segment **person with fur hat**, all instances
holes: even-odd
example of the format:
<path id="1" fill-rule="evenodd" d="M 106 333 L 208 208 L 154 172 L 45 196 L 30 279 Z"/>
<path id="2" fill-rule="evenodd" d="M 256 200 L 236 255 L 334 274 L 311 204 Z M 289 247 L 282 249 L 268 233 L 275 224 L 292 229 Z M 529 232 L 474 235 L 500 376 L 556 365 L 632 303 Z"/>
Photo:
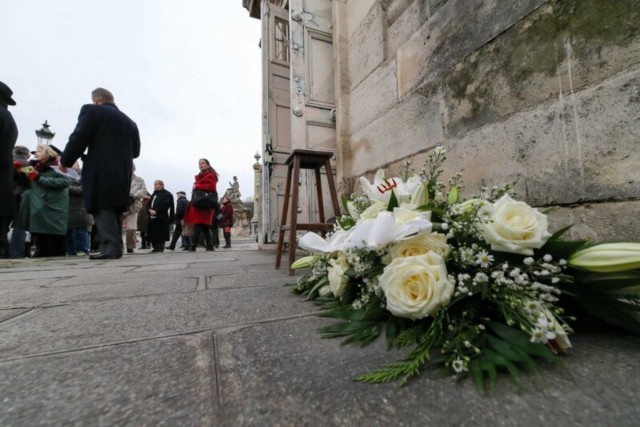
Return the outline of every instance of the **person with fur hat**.
<path id="1" fill-rule="evenodd" d="M 66 256 L 66 238 L 69 213 L 69 197 L 68 190 L 70 183 L 70 179 L 54 169 L 59 163 L 60 150 L 51 145 L 39 144 L 35 152 L 35 159 L 31 161 L 32 168 L 24 171 L 30 180 L 30 188 L 23 193 L 16 223 L 16 228 L 30 231 L 36 248 L 34 257 Z"/>
<path id="2" fill-rule="evenodd" d="M 16 206 L 14 198 L 13 179 L 14 168 L 12 167 L 13 159 L 13 150 L 17 140 L 18 132 L 17 127 L 12 115 L 8 110 L 8 106 L 17 104 L 12 98 L 13 92 L 5 83 L 0 82 L 0 258 L 5 258 L 9 257 L 9 247 L 8 236 L 9 226 L 15 215 Z"/>

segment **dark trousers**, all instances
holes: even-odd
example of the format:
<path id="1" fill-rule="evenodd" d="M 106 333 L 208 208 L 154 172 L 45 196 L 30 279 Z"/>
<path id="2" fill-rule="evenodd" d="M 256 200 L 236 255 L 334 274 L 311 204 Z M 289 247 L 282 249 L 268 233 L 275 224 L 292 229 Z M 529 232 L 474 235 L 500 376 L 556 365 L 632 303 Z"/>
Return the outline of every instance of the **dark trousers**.
<path id="1" fill-rule="evenodd" d="M 216 225 L 212 225 L 212 229 L 211 227 L 213 239 L 212 242 L 214 246 L 215 247 L 219 247 L 220 243 L 219 234 L 219 227 Z"/>
<path id="2" fill-rule="evenodd" d="M 0 258 L 9 258 L 10 248 L 8 238 L 8 233 L 11 222 L 13 218 L 10 216 L 0 216 Z"/>
<path id="3" fill-rule="evenodd" d="M 209 225 L 205 224 L 195 224 L 193 230 L 193 235 L 191 240 L 192 244 L 191 248 L 194 249 L 197 247 L 201 234 L 204 234 L 205 244 L 207 249 L 213 249 L 211 231 Z"/>
<path id="4" fill-rule="evenodd" d="M 36 250 L 34 254 L 34 257 L 66 256 L 66 235 L 58 235 L 38 233 L 32 233 L 32 236 L 35 242 Z"/>
<path id="5" fill-rule="evenodd" d="M 117 257 L 121 257 L 123 249 L 122 236 L 122 214 L 111 209 L 102 209 L 93 214 L 101 249 L 101 254 Z"/>
<path id="6" fill-rule="evenodd" d="M 228 232 L 226 231 L 224 231 L 226 227 L 223 229 L 223 234 L 225 242 L 225 248 L 230 248 L 231 246 L 231 235 L 230 228 Z"/>
<path id="7" fill-rule="evenodd" d="M 183 227 L 182 226 L 182 222 L 178 219 L 175 223 L 174 231 L 172 237 L 169 247 L 169 248 L 174 249 L 175 249 L 176 244 L 179 237 L 180 238 L 182 234 Z"/>
<path id="8" fill-rule="evenodd" d="M 149 247 L 150 243 L 147 238 L 147 233 L 142 231 L 140 233 L 141 241 L 141 245 L 140 249 L 146 249 Z"/>

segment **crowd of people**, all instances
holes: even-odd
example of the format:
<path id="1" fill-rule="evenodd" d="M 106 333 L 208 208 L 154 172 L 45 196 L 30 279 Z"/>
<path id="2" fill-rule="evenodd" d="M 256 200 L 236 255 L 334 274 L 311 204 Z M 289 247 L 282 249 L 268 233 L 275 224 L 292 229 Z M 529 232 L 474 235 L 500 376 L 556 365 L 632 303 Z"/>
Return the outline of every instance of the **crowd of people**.
<path id="1" fill-rule="evenodd" d="M 18 129 L 8 107 L 16 105 L 12 89 L 0 81 L 0 258 L 14 258 L 88 255 L 90 259 L 117 259 L 138 249 L 148 249 L 153 253 L 175 250 L 179 239 L 183 250 L 194 251 L 202 244 L 207 252 L 220 247 L 219 232 L 222 228 L 226 249 L 231 247 L 231 228 L 233 224 L 233 206 L 225 196 L 218 203 L 217 186 L 219 176 L 208 160 L 203 158 L 198 161 L 199 172 L 195 177 L 190 202 L 185 191 L 176 192 L 177 200 L 165 188 L 164 182 L 158 179 L 153 182 L 153 192 L 149 193 L 143 178 L 135 174 L 134 159 L 139 157 L 141 145 L 137 124 L 115 106 L 113 95 L 106 89 L 98 88 L 91 92 L 92 104 L 82 105 L 76 126 L 63 150 L 51 144 L 38 144 L 33 152 L 17 143 Z M 206 204 L 195 203 L 202 193 L 206 196 Z"/>

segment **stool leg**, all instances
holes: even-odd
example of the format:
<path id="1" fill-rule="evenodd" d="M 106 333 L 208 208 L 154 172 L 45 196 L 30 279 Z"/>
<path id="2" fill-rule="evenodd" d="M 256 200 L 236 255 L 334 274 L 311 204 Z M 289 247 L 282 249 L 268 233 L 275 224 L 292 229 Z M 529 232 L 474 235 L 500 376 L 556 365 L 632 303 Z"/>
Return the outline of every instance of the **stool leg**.
<path id="1" fill-rule="evenodd" d="M 334 214 L 336 217 L 340 215 L 340 206 L 338 198 L 335 184 L 333 178 L 330 161 L 328 158 L 325 162 L 325 166 L 330 193 L 334 210 Z"/>
<path id="2" fill-rule="evenodd" d="M 284 235 L 285 231 L 284 228 L 286 227 L 289 204 L 291 183 L 292 179 L 292 165 L 289 165 L 287 173 L 285 192 L 282 214 L 281 223 L 279 231 L 276 256 L 275 269 L 279 269 L 280 267 L 284 243 Z"/>
<path id="3" fill-rule="evenodd" d="M 289 275 L 294 275 L 294 271 L 291 267 L 295 260 L 296 249 L 297 221 L 297 214 L 299 190 L 299 181 L 301 160 L 299 156 L 294 157 L 293 180 L 292 185 L 293 185 L 291 205 L 291 216 L 289 233 Z"/>
<path id="4" fill-rule="evenodd" d="M 325 219 L 324 204 L 322 191 L 321 178 L 320 167 L 316 167 L 315 170 L 316 188 L 318 205 L 319 219 L 319 223 L 325 223 Z M 324 236 L 324 232 L 321 234 Z"/>

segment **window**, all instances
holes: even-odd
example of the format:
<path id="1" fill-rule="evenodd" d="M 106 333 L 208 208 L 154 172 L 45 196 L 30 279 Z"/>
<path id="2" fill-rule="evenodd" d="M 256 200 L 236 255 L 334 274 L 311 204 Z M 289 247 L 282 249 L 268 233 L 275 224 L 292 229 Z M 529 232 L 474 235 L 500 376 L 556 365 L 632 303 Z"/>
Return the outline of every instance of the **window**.
<path id="1" fill-rule="evenodd" d="M 289 62 L 289 25 L 288 21 L 279 18 L 275 18 L 274 45 L 274 60 L 280 60 L 285 62 Z"/>

